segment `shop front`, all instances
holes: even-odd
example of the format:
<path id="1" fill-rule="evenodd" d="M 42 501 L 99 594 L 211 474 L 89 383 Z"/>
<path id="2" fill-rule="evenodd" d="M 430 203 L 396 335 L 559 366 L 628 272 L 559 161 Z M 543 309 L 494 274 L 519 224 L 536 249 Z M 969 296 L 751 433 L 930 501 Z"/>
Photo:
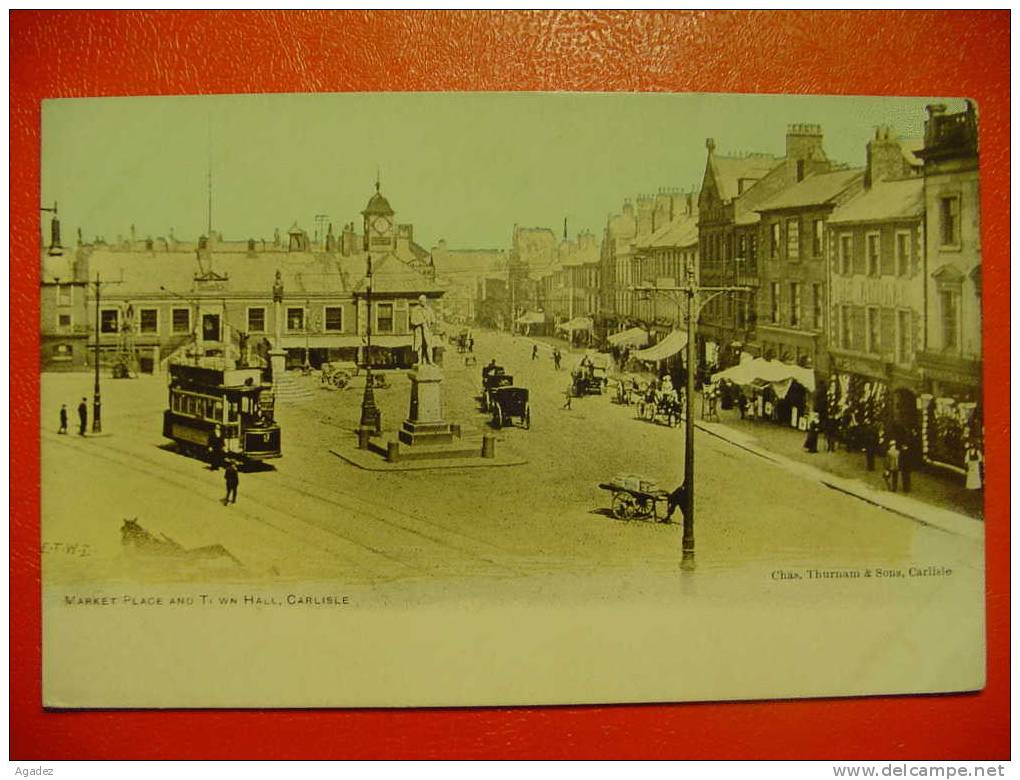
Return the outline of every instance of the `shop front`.
<path id="1" fill-rule="evenodd" d="M 980 452 L 983 448 L 983 414 L 981 392 L 981 362 L 927 352 L 918 354 L 918 362 L 924 381 L 924 391 L 918 398 L 919 420 L 925 460 L 933 465 L 964 473 L 968 448 L 974 447 Z"/>

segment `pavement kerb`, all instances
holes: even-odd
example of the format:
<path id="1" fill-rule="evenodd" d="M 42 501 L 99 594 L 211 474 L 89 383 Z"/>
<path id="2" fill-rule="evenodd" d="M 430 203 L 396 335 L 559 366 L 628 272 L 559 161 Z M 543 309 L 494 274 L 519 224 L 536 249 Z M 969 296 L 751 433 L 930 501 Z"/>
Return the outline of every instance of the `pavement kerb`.
<path id="1" fill-rule="evenodd" d="M 984 539 L 984 522 L 965 515 L 921 502 L 903 495 L 874 490 L 858 481 L 839 477 L 816 467 L 800 463 L 755 445 L 753 438 L 735 431 L 722 424 L 695 421 L 696 428 L 775 464 L 790 472 L 899 515 L 906 517 L 916 522 L 954 534 L 977 540 Z"/>

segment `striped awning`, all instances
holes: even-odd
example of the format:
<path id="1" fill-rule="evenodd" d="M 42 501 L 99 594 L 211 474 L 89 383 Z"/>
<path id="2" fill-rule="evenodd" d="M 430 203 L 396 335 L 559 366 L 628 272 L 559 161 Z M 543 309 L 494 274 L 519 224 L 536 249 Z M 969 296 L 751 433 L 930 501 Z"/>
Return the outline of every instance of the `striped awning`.
<path id="1" fill-rule="evenodd" d="M 678 353 L 687 346 L 688 339 L 686 330 L 674 330 L 658 343 L 649 348 L 632 353 L 631 357 L 643 362 L 656 362 L 667 359 Z"/>

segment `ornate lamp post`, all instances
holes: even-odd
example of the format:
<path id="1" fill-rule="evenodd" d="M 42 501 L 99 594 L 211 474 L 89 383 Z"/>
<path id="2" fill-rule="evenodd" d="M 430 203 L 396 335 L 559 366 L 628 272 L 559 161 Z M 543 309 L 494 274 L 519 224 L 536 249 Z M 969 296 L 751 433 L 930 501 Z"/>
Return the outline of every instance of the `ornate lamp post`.
<path id="1" fill-rule="evenodd" d="M 372 261 L 371 256 L 367 254 L 366 291 L 366 347 L 365 358 L 366 378 L 365 389 L 362 401 L 360 425 L 359 430 L 359 447 L 367 449 L 367 438 L 370 433 L 381 434 L 381 413 L 375 403 L 373 386 L 374 382 L 371 367 L 371 358 L 372 311 L 371 307 L 372 285 Z"/>
<path id="2" fill-rule="evenodd" d="M 685 435 L 684 460 L 684 484 L 686 488 L 686 504 L 683 508 L 683 523 L 681 568 L 692 571 L 695 567 L 695 494 L 694 463 L 695 459 L 693 402 L 696 370 L 696 330 L 701 311 L 708 301 L 723 293 L 736 292 L 749 292 L 750 288 L 743 286 L 701 286 L 697 284 L 693 267 L 688 265 L 685 285 L 677 287 L 639 286 L 630 289 L 644 294 L 657 293 L 682 293 L 686 299 L 686 326 L 687 330 Z M 710 293 L 706 298 L 700 298 L 703 293 Z"/>

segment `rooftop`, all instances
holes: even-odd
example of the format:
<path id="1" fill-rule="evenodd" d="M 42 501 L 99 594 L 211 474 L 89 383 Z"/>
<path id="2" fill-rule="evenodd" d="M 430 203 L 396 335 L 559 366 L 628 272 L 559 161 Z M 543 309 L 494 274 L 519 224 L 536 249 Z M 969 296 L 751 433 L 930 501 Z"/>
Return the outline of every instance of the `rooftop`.
<path id="1" fill-rule="evenodd" d="M 788 187 L 758 206 L 755 210 L 759 212 L 827 204 L 861 180 L 864 172 L 864 168 L 855 168 L 823 173 L 819 173 L 807 176 L 803 180 Z"/>
<path id="2" fill-rule="evenodd" d="M 837 208 L 829 218 L 829 224 L 839 224 L 914 219 L 924 214 L 924 179 L 915 177 L 898 180 L 883 180 Z"/>

